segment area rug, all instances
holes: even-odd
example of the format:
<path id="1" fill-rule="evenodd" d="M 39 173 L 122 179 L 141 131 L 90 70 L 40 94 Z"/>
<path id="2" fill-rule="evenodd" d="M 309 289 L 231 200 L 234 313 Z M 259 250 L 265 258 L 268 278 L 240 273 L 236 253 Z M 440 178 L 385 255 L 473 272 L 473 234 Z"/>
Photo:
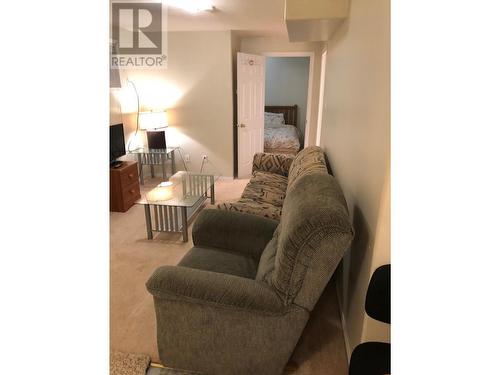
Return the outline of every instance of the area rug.
<path id="1" fill-rule="evenodd" d="M 112 351 L 110 357 L 110 375 L 145 375 L 148 368 L 151 360 L 149 356 L 144 354 L 140 354 L 126 353 L 116 351 Z"/>

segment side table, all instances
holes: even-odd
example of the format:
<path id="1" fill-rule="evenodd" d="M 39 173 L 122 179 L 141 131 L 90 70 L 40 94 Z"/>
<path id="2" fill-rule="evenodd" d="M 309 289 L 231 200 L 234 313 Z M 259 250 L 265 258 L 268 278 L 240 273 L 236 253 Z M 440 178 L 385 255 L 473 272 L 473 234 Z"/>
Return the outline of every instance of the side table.
<path id="1" fill-rule="evenodd" d="M 136 155 L 139 171 L 139 177 L 141 185 L 144 185 L 144 166 L 150 166 L 151 170 L 151 176 L 155 178 L 154 167 L 159 164 L 162 168 L 162 175 L 164 180 L 168 179 L 167 178 L 167 168 L 166 164 L 169 159 L 171 162 L 171 175 L 174 175 L 176 173 L 175 162 L 175 150 L 177 150 L 177 147 L 168 148 L 164 149 L 152 149 L 145 147 L 130 151 L 130 154 Z"/>

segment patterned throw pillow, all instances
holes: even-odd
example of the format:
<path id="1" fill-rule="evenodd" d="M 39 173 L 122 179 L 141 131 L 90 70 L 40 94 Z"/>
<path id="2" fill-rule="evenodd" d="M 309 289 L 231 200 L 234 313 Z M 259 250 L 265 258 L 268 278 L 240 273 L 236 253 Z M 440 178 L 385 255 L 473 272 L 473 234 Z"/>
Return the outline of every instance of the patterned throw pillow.
<path id="1" fill-rule="evenodd" d="M 272 113 L 266 112 L 264 113 L 265 117 L 264 119 L 265 121 L 265 127 L 277 127 L 281 126 L 285 124 L 284 114 L 282 113 Z"/>

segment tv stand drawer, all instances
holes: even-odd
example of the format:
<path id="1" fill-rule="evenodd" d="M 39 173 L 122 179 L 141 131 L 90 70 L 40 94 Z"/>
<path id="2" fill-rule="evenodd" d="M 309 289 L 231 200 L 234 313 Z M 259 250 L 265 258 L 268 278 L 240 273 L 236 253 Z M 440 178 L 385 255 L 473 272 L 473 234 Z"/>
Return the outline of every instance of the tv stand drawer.
<path id="1" fill-rule="evenodd" d="M 137 166 L 137 162 L 133 161 L 124 161 L 122 165 L 118 168 L 110 168 L 110 210 L 117 212 L 125 212 L 141 197 L 140 192 L 139 179 Z"/>
<path id="2" fill-rule="evenodd" d="M 136 182 L 132 184 L 125 187 L 122 191 L 122 196 L 124 204 L 124 206 L 127 210 L 141 197 L 140 190 L 140 186 L 138 181 L 134 181 Z"/>
<path id="3" fill-rule="evenodd" d="M 139 177 L 138 173 L 137 162 L 135 165 L 131 165 L 126 167 L 125 169 L 121 171 L 120 175 L 121 185 L 124 187 L 131 184 L 139 181 Z"/>

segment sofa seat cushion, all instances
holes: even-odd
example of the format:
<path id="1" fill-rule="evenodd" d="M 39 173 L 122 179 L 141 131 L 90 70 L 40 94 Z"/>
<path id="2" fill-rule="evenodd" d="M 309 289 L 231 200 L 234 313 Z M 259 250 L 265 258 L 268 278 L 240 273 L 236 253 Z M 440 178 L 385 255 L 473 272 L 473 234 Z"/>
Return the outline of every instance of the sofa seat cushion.
<path id="1" fill-rule="evenodd" d="M 252 178 L 250 179 L 250 183 L 267 184 L 286 190 L 286 187 L 288 182 L 288 178 L 284 176 L 275 173 L 269 172 L 260 171 L 256 171 L 252 173 Z"/>
<path id="2" fill-rule="evenodd" d="M 216 204 L 216 208 L 232 211 L 240 212 L 260 216 L 279 221 L 281 216 L 281 207 L 276 206 L 269 203 L 260 202 L 252 199 L 245 198 L 241 198 L 240 200 L 232 202 L 229 201 Z"/>
<path id="3" fill-rule="evenodd" d="M 195 246 L 185 255 L 178 265 L 179 266 L 227 274 L 251 279 L 255 279 L 259 263 L 250 257 L 243 254 L 214 248 L 200 247 Z"/>
<path id="4" fill-rule="evenodd" d="M 275 206 L 281 207 L 286 194 L 287 184 L 288 179 L 282 175 L 266 172 L 255 172 L 244 190 L 242 196 L 243 199 L 250 199 L 258 202 L 271 204 Z"/>

